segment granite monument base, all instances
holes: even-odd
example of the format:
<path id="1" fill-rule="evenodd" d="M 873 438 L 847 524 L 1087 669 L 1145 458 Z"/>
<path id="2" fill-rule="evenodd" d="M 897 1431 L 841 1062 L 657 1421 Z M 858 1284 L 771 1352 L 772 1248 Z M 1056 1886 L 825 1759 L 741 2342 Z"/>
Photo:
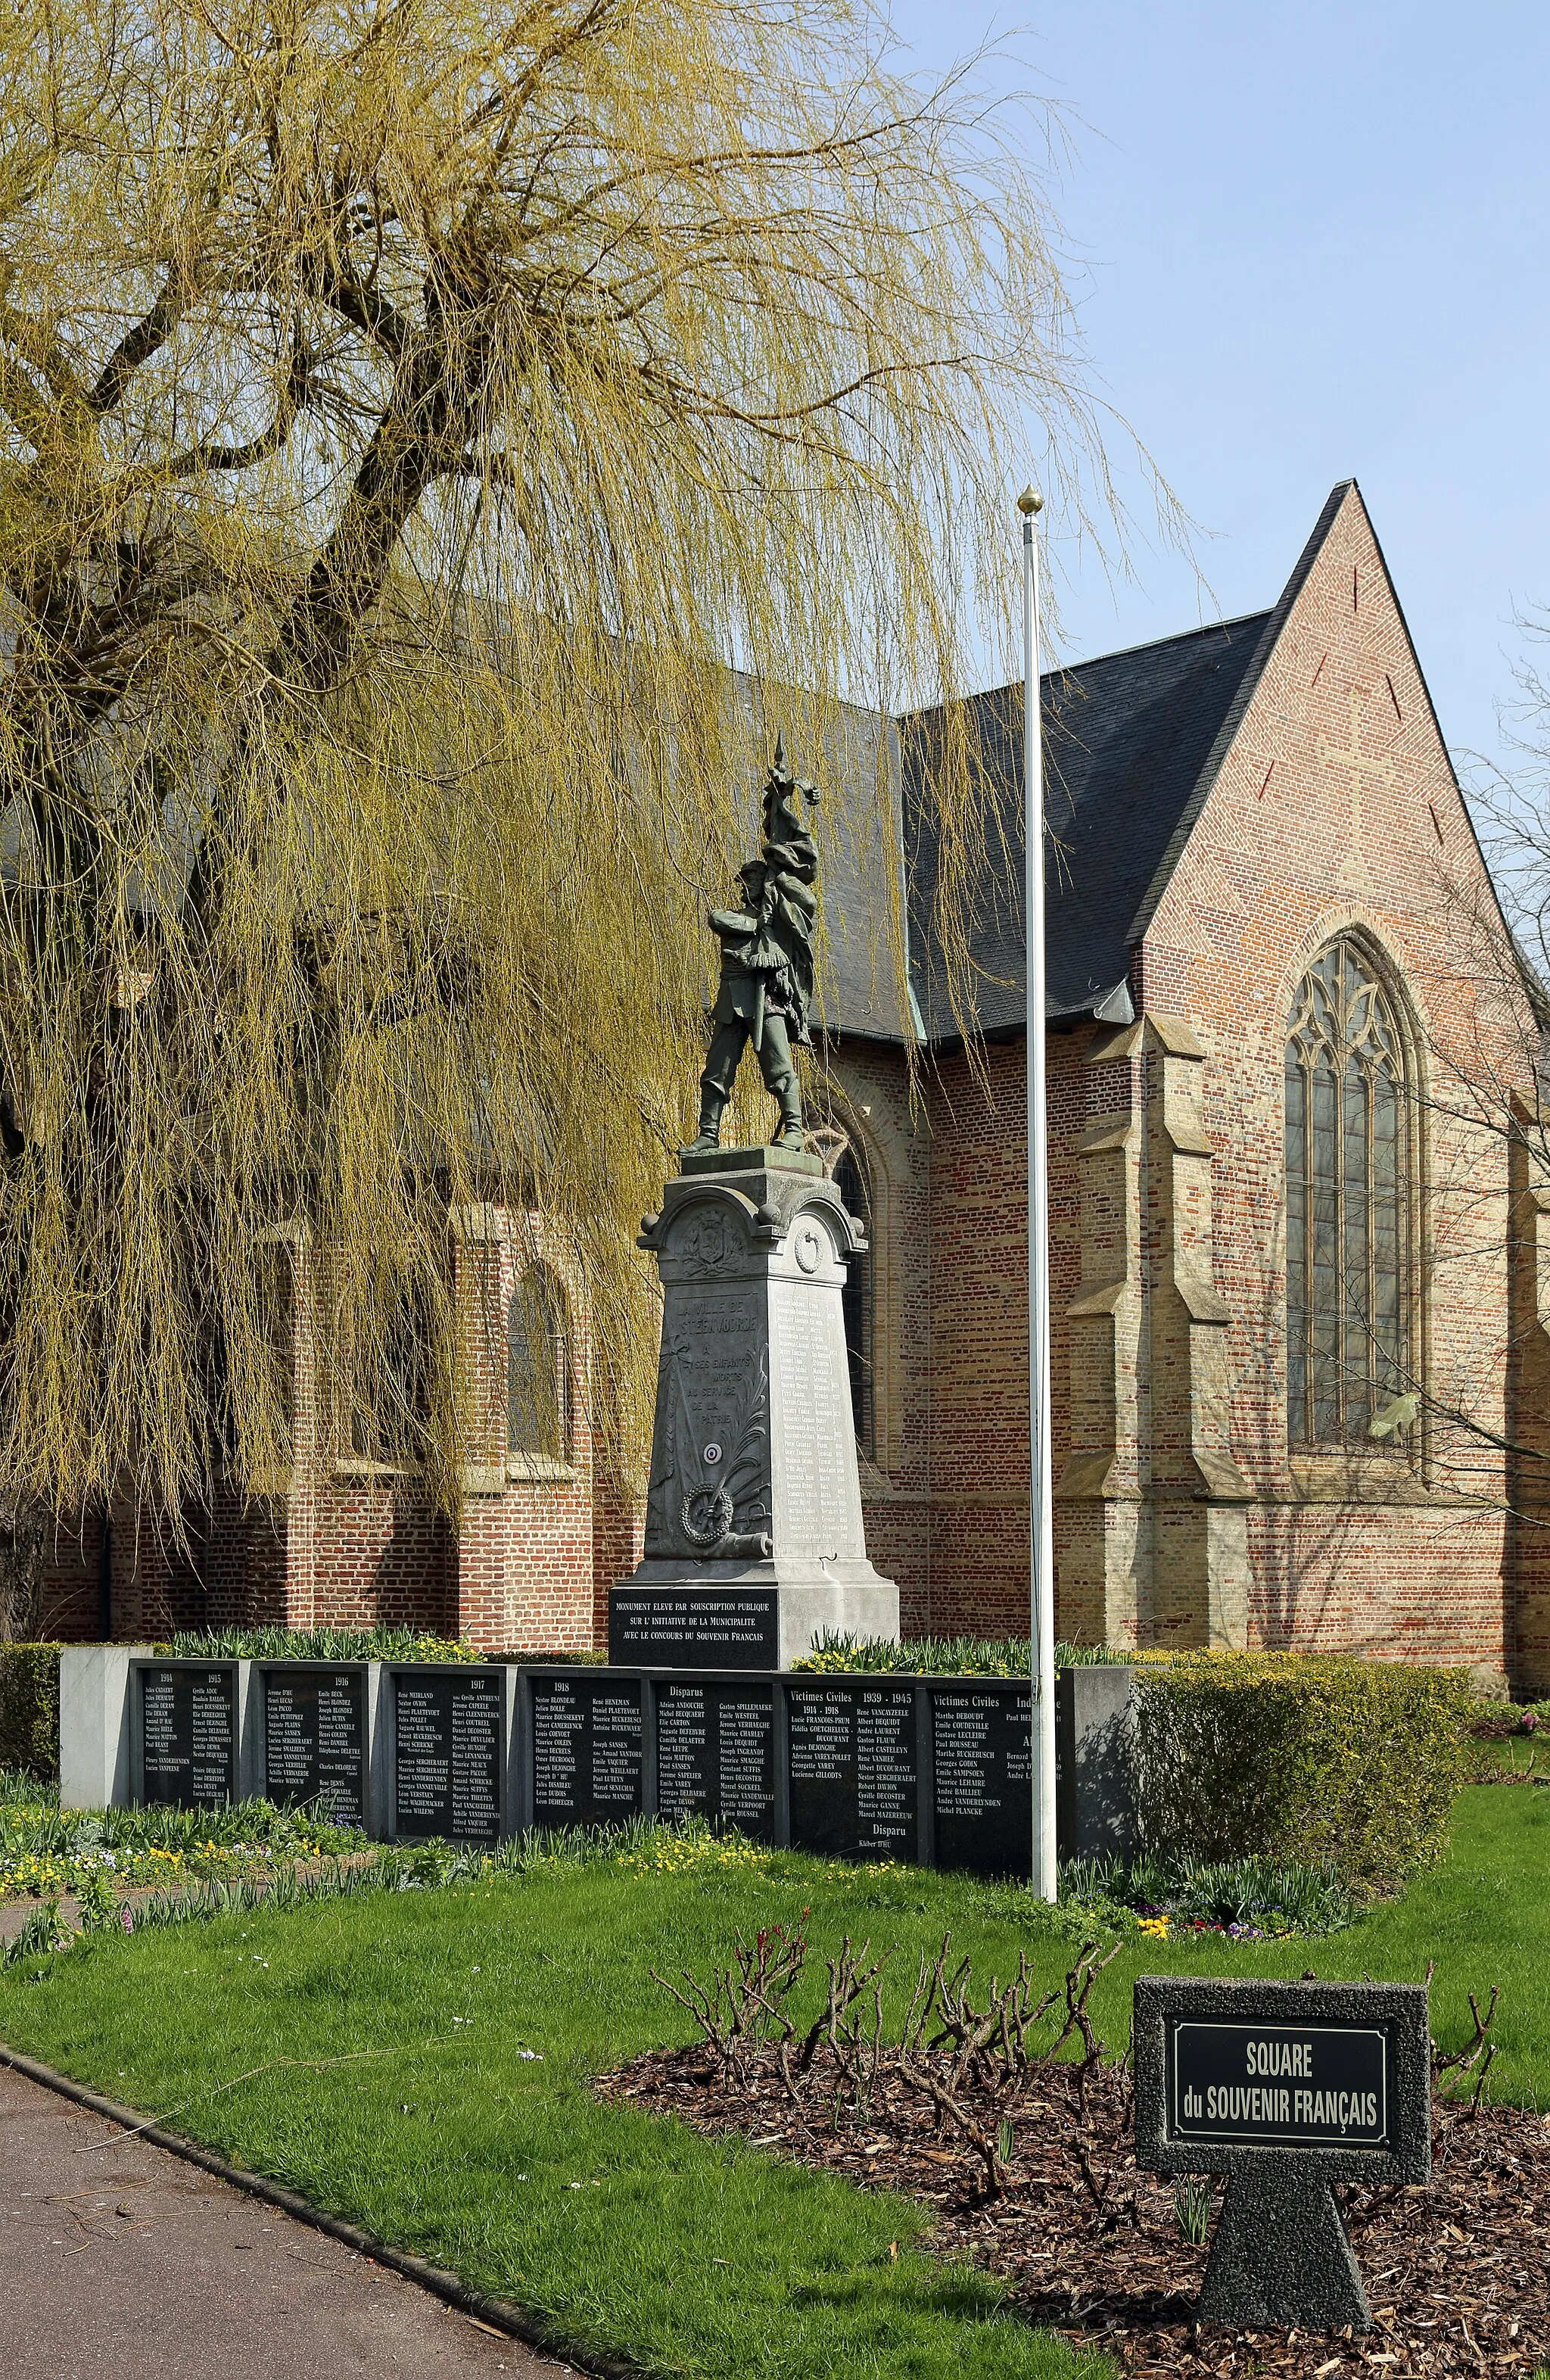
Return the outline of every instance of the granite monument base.
<path id="1" fill-rule="evenodd" d="M 824 1631 L 897 1638 L 899 1589 L 878 1573 L 866 1554 L 843 1312 L 846 1265 L 866 1250 L 861 1219 L 849 1213 L 817 1156 L 776 1148 L 735 1148 L 684 1152 L 681 1174 L 666 1185 L 661 1213 L 645 1219 L 640 1245 L 655 1253 L 663 1290 L 663 1315 L 642 1562 L 610 1592 L 610 1659 L 618 1666 L 781 1670 L 803 1659 Z"/>
<path id="2" fill-rule="evenodd" d="M 609 1660 L 620 1667 L 786 1670 L 805 1658 L 824 1632 L 897 1639 L 900 1631 L 898 1585 L 873 1573 L 856 1579 L 820 1575 L 782 1576 L 775 1564 L 734 1572 L 726 1579 L 679 1574 L 652 1578 L 650 1572 L 672 1567 L 646 1562 L 631 1579 L 612 1587 L 609 1599 Z"/>

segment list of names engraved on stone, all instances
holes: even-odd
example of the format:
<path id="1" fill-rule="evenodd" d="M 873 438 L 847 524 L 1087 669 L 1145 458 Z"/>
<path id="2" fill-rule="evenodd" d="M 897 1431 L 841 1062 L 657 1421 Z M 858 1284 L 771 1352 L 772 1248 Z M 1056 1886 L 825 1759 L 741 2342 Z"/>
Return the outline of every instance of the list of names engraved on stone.
<path id="1" fill-rule="evenodd" d="M 717 1697 L 717 1768 L 719 1815 L 751 1836 L 764 1839 L 772 1831 L 774 1813 L 773 1720 L 772 1694 L 768 1690 L 738 1690 L 723 1687 Z"/>
<path id="2" fill-rule="evenodd" d="M 270 1799 L 283 1803 L 315 1803 L 334 1824 L 365 1824 L 366 1737 L 365 1712 L 366 1674 L 362 1668 L 326 1671 L 299 1667 L 264 1670 L 261 1676 L 265 1790 Z"/>
<path id="3" fill-rule="evenodd" d="M 537 1823 L 559 1825 L 573 1823 L 577 1796 L 578 1746 L 587 1730 L 587 1714 L 569 1680 L 541 1680 L 534 1682 L 532 1711 L 535 1815 Z"/>
<path id="4" fill-rule="evenodd" d="M 660 1690 L 657 1699 L 657 1793 L 659 1812 L 667 1818 L 708 1813 L 712 1803 L 708 1763 L 707 1687 L 674 1685 Z"/>
<path id="5" fill-rule="evenodd" d="M 916 1823 L 917 1780 L 914 1732 L 914 1700 L 913 1689 L 895 1688 L 861 1689 L 856 1718 L 857 1809 L 863 1848 L 906 1857 L 913 1853 Z"/>
<path id="6" fill-rule="evenodd" d="M 612 1691 L 598 1686 L 592 1689 L 592 1799 L 596 1809 L 618 1815 L 632 1813 L 639 1808 L 641 1767 L 641 1711 L 639 1688 L 634 1686 Z"/>
<path id="7" fill-rule="evenodd" d="M 394 1803 L 397 1832 L 408 1836 L 439 1836 L 453 1840 L 492 1843 L 500 1836 L 503 1689 L 501 1678 L 490 1673 L 423 1673 L 394 1671 Z"/>
<path id="8" fill-rule="evenodd" d="M 138 1670 L 141 1705 L 142 1785 L 146 1802 L 188 1807 L 212 1807 L 231 1798 L 236 1789 L 236 1678 L 235 1667 L 197 1669 L 170 1666 Z"/>
<path id="9" fill-rule="evenodd" d="M 642 1806 L 643 1744 L 641 1688 L 637 1681 L 582 1677 L 535 1677 L 531 1683 L 533 1812 L 536 1826 L 560 1828 L 611 1823 L 637 1814 Z"/>
<path id="10" fill-rule="evenodd" d="M 777 1468 L 777 1526 L 783 1548 L 829 1554 L 852 1551 L 854 1530 L 842 1458 L 854 1436 L 848 1392 L 842 1393 L 836 1354 L 839 1321 L 838 1294 L 781 1282 L 773 1300 L 780 1394 L 777 1402 L 780 1457 Z M 832 1314 L 819 1300 L 833 1297 Z"/>
<path id="11" fill-rule="evenodd" d="M 772 1832 L 774 1813 L 773 1699 L 769 1687 L 745 1687 L 722 1682 L 687 1685 L 675 1682 L 657 1690 L 657 1806 L 663 1816 L 705 1815 L 713 1822 L 732 1824 L 752 1836 L 767 1840 Z"/>
<path id="12" fill-rule="evenodd" d="M 1032 1755 L 1029 1688 L 1013 1682 L 930 1687 L 937 1864 L 990 1874 L 1025 1873 L 1032 1850 Z"/>

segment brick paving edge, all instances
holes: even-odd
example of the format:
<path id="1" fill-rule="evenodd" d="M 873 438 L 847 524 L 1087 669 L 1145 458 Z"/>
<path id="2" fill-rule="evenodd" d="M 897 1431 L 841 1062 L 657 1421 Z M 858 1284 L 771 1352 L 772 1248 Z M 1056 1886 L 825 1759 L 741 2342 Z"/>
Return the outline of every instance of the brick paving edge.
<path id="1" fill-rule="evenodd" d="M 407 2279 L 455 2309 L 551 2357 L 563 2361 L 598 2380 L 642 2380 L 639 2369 L 607 2357 L 573 2350 L 513 2303 L 472 2289 L 454 2274 L 324 2212 L 304 2198 L 254 2172 L 236 2168 L 198 2143 L 161 2128 L 137 2111 L 103 2097 L 53 2069 L 0 2043 L 0 2065 L 115 2123 L 129 2134 L 189 2162 L 247 2194 L 261 2200 Z"/>

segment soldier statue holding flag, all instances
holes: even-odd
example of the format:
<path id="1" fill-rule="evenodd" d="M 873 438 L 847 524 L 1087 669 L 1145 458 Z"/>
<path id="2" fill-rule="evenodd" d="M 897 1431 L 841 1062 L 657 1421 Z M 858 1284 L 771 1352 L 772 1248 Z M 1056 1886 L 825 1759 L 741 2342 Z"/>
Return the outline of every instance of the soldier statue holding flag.
<path id="1" fill-rule="evenodd" d="M 779 1103 L 780 1118 L 772 1147 L 800 1152 L 805 1146 L 793 1048 L 812 1045 L 808 1024 L 814 984 L 817 852 L 799 810 L 802 799 L 814 806 L 819 797 L 813 784 L 794 779 L 786 763 L 781 737 L 762 795 L 764 837 L 762 856 L 738 870 L 743 907 L 708 912 L 708 923 L 721 942 L 721 978 L 712 1017 L 716 1027 L 700 1083 L 699 1130 L 688 1154 L 718 1148 L 722 1117 L 745 1048 L 751 1038 L 767 1090 Z"/>

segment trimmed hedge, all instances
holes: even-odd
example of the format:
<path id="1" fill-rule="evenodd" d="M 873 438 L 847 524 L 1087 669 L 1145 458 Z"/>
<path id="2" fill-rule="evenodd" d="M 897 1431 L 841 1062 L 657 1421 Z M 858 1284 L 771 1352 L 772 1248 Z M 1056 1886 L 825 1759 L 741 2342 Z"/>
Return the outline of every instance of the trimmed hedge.
<path id="1" fill-rule="evenodd" d="M 57 1779 L 59 1757 L 59 1662 L 62 1647 L 58 1643 L 0 1642 L 0 1768 L 20 1769 L 46 1782 Z"/>
<path id="2" fill-rule="evenodd" d="M 1165 1668 L 1138 1672 L 1135 1708 L 1139 1818 L 1145 1849 L 1162 1855 L 1224 1861 L 1249 1852 L 1302 1865 L 1333 1864 L 1357 1888 L 1387 1893 L 1442 1855 L 1453 1798 L 1467 1774 L 1469 1727 L 1476 1706 L 1466 1672 L 1337 1657 L 1217 1653 L 1181 1657 Z"/>

